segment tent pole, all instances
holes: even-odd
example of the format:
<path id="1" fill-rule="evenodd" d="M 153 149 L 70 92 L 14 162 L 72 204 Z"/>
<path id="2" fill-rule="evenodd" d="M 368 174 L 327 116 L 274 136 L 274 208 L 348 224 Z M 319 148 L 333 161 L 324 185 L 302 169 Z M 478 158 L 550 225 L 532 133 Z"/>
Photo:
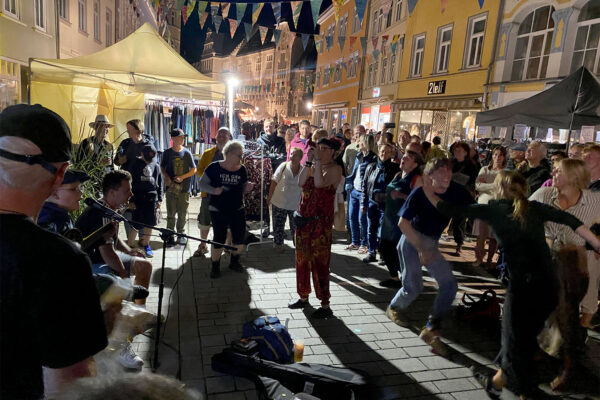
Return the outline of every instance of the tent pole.
<path id="1" fill-rule="evenodd" d="M 566 147 L 566 151 L 568 152 L 570 145 L 571 135 L 574 117 L 574 114 L 577 109 L 579 100 L 579 96 L 581 89 L 582 81 L 583 79 L 584 67 L 581 68 L 581 73 L 577 91 L 576 102 L 573 110 L 571 113 L 570 123 L 569 128 L 568 137 Z"/>

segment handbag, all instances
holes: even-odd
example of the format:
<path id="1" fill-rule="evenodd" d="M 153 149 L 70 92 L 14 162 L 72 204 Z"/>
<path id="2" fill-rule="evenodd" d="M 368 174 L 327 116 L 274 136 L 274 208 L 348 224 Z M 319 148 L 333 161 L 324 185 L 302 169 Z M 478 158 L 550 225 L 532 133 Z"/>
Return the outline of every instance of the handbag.
<path id="1" fill-rule="evenodd" d="M 297 230 L 303 227 L 310 222 L 317 219 L 319 217 L 305 217 L 301 215 L 298 211 L 294 211 L 293 216 L 293 220 Z"/>

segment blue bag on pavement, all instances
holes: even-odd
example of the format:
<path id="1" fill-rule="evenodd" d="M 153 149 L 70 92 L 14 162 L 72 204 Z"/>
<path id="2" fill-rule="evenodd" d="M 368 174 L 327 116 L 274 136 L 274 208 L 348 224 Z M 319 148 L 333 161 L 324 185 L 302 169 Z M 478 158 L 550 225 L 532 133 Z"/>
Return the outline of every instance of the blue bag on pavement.
<path id="1" fill-rule="evenodd" d="M 264 316 L 256 319 L 243 325 L 243 329 L 242 336 L 249 340 L 254 340 L 258 343 L 258 347 L 261 358 L 283 364 L 287 364 L 293 362 L 293 342 L 285 326 L 281 324 L 280 320 L 276 317 L 268 316 Z"/>

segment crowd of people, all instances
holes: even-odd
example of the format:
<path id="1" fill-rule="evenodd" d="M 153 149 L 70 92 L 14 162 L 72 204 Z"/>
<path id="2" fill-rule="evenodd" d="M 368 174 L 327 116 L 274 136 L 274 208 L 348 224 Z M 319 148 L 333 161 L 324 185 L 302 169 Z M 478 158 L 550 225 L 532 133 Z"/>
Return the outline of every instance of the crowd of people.
<path id="1" fill-rule="evenodd" d="M 526 398 L 535 398 L 538 383 L 532 371 L 538 336 L 546 324 L 556 323 L 564 339 L 564 371 L 551 384 L 558 391 L 570 385 L 584 354 L 586 330 L 594 325 L 600 281 L 600 241 L 589 229 L 600 221 L 600 144 L 572 145 L 568 151 L 549 154 L 541 141 L 490 147 L 488 159 L 481 159 L 476 146 L 459 140 L 446 150 L 437 136 L 429 143 L 404 130 L 394 136 L 389 129 L 368 133 L 362 125 L 343 125 L 340 131 L 327 132 L 303 120 L 296 126 L 278 126 L 274 120 L 266 120 L 256 140 L 274 164 L 266 201 L 271 208 L 275 251 L 283 252 L 287 221 L 295 251 L 297 299 L 288 305 L 291 309 L 306 308 L 312 289 L 321 306 L 309 316 L 318 319 L 333 317 L 329 277 L 335 217 L 348 205 L 340 226 L 349 234 L 345 252 L 359 254 L 365 264 L 379 262 L 391 275 L 379 285 L 395 290 L 385 314 L 400 326 L 409 326 L 408 310 L 423 289 L 423 265 L 438 284 L 438 293 L 420 338 L 443 355 L 442 325 L 456 295 L 458 286 L 451 267 L 438 248 L 445 231 L 452 234 L 459 255 L 468 236 L 476 236 L 475 265 L 493 270 L 497 252 L 501 253 L 508 282 L 502 325 L 500 368 L 493 376 L 477 376 L 490 396 L 499 396 L 504 384 Z M 197 162 L 185 145 L 185 133 L 178 128 L 171 131 L 172 146 L 160 158 L 140 119 L 127 122 L 127 136 L 116 149 L 105 140 L 111 121 L 99 115 L 91 125 L 95 133 L 73 153 L 69 129 L 60 116 L 40 106 L 18 105 L 0 112 L 0 217 L 2 353 L 0 398 L 42 398 L 47 389 L 57 390 L 79 377 L 94 375 L 94 355 L 104 349 L 118 308 L 100 306 L 100 296 L 106 288 L 102 282 L 133 278 L 133 300 L 143 307 L 152 272 L 151 228 L 157 225 L 164 196 L 167 212 L 166 227 L 175 233 L 167 239 L 169 245 L 187 245 L 186 230 L 191 178 L 197 176 L 202 194 L 198 221 L 201 238 L 207 240 L 213 230 L 211 247 L 201 241 L 193 256 L 211 256 L 210 279 L 220 279 L 224 246 L 229 250 L 229 270 L 244 272 L 241 255 L 247 231 L 243 197 L 259 182 L 251 182 L 243 162 L 244 144 L 233 139 L 228 127 L 217 130 L 215 146 L 205 151 Z M 79 210 L 81 187 L 91 176 L 68 166 L 72 157 L 75 165 L 96 164 L 102 172 L 99 204 L 89 204 L 75 221 L 68 213 Z M 133 350 L 130 337 L 119 353 L 119 361 L 125 368 L 140 368 L 144 362 Z M 119 224 L 113 217 L 122 214 L 130 217 L 126 238 L 119 238 Z M 28 243 L 40 244 L 41 252 L 31 252 Z"/>

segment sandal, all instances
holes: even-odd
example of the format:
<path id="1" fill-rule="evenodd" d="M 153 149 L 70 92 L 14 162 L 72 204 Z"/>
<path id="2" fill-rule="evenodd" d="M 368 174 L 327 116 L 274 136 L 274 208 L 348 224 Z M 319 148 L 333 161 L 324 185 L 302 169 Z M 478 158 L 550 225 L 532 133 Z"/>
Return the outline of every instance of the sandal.
<path id="1" fill-rule="evenodd" d="M 343 249 L 346 250 L 358 250 L 359 248 L 360 247 L 354 244 L 351 244 L 347 246 Z"/>
<path id="2" fill-rule="evenodd" d="M 368 247 L 364 246 L 360 246 L 358 249 L 358 254 L 366 254 L 368 251 Z"/>

